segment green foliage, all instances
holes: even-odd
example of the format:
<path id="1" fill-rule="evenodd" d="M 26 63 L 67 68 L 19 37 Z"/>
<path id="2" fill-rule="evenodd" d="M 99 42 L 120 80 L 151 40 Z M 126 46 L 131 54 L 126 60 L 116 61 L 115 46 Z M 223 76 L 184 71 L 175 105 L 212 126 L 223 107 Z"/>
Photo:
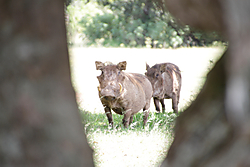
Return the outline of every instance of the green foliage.
<path id="1" fill-rule="evenodd" d="M 106 116 L 104 113 L 94 114 L 90 112 L 85 111 L 81 111 L 83 124 L 85 125 L 85 130 L 87 134 L 100 131 L 101 132 L 107 133 L 114 132 L 121 132 L 129 130 L 136 131 L 160 131 L 165 133 L 168 132 L 173 133 L 173 129 L 177 115 L 176 114 L 171 112 L 167 113 L 149 113 L 148 121 L 146 126 L 144 128 L 143 125 L 143 113 L 138 113 L 134 115 L 133 121 L 130 125 L 128 129 L 124 128 L 122 123 L 123 115 L 119 115 L 114 113 L 112 114 L 113 118 L 114 127 L 112 129 L 109 124 Z"/>
<path id="2" fill-rule="evenodd" d="M 220 37 L 215 33 L 204 33 L 194 30 L 187 26 L 182 26 L 178 25 L 176 20 L 167 12 L 163 12 L 154 4 L 150 1 L 136 0 L 125 1 L 115 0 L 108 0 L 94 1 L 94 0 L 87 3 L 84 1 L 76 1 L 79 3 L 70 5 L 67 9 L 69 16 L 69 28 L 67 29 L 71 32 L 76 31 L 81 34 L 82 39 L 89 45 L 97 45 L 109 46 L 142 47 L 167 48 L 172 47 L 174 48 L 182 46 L 191 46 L 198 45 L 196 46 L 212 45 L 214 41 L 221 41 Z"/>

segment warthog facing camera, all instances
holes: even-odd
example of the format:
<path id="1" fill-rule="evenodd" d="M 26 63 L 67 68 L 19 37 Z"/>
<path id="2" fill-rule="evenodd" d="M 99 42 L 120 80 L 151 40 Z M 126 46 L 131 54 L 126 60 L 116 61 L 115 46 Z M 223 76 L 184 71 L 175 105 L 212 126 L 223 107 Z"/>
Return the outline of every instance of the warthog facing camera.
<path id="1" fill-rule="evenodd" d="M 156 64 L 150 68 L 151 67 L 147 64 L 146 63 L 146 68 L 147 72 L 144 74 L 147 76 L 151 83 L 153 88 L 153 96 L 155 107 L 158 112 L 160 112 L 159 103 L 160 101 L 162 106 L 162 111 L 165 112 L 165 108 L 164 99 L 172 99 L 172 107 L 175 112 L 178 113 L 178 105 L 180 96 L 181 84 L 181 73 L 178 67 L 178 66 L 175 65 L 171 63 L 163 63 L 161 64 Z"/>
<path id="2" fill-rule="evenodd" d="M 126 73 L 122 71 L 126 69 L 126 61 L 121 62 L 116 65 L 109 65 L 105 66 L 103 62 L 96 61 L 96 70 L 100 70 L 102 71 L 101 75 L 97 77 L 99 81 L 100 85 L 98 87 L 99 97 L 102 103 L 110 125 L 113 126 L 113 121 L 112 116 L 111 109 L 116 113 L 124 116 L 123 121 L 123 125 L 127 128 L 129 124 L 133 121 L 133 116 L 143 108 L 144 114 L 144 125 L 146 124 L 148 116 L 148 110 L 150 106 L 150 100 L 152 96 L 152 86 L 150 82 L 147 77 L 141 74 L 131 73 Z"/>

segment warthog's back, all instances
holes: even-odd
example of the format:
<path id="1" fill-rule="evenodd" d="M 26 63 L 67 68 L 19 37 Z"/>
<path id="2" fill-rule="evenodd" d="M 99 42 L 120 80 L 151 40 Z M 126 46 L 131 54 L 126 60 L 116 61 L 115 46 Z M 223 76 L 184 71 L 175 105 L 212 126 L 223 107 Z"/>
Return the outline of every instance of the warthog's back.
<path id="1" fill-rule="evenodd" d="M 152 86 L 148 79 L 147 78 L 147 77 L 141 74 L 135 73 L 127 73 L 128 79 L 135 85 L 143 92 L 144 92 L 145 96 L 145 100 L 147 100 L 151 98 L 152 96 Z"/>

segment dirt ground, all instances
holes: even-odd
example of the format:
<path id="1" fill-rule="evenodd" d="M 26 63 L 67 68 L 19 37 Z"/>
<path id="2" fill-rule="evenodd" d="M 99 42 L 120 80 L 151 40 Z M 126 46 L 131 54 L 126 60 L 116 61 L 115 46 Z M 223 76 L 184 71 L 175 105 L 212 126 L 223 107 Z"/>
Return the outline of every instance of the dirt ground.
<path id="1" fill-rule="evenodd" d="M 170 62 L 176 64 L 180 69 L 182 73 L 182 86 L 180 96 L 179 110 L 182 110 L 189 105 L 190 102 L 194 99 L 202 84 L 207 73 L 212 66 L 218 59 L 223 52 L 223 48 L 191 48 L 169 49 L 139 49 L 117 48 L 93 48 L 75 47 L 70 49 L 70 57 L 72 77 L 73 84 L 75 88 L 79 105 L 80 108 L 92 112 L 104 112 L 102 105 L 99 99 L 97 89 L 98 83 L 97 76 L 100 75 L 100 71 L 97 71 L 95 67 L 95 61 L 100 61 L 104 62 L 109 61 L 113 63 L 117 63 L 121 61 L 127 61 L 127 67 L 126 72 L 131 72 L 144 74 L 146 70 L 146 62 L 151 66 L 157 63 Z M 171 100 L 167 99 L 165 100 L 166 106 L 166 112 L 172 111 L 172 105 Z M 155 110 L 154 105 L 152 101 L 150 109 L 153 113 Z"/>

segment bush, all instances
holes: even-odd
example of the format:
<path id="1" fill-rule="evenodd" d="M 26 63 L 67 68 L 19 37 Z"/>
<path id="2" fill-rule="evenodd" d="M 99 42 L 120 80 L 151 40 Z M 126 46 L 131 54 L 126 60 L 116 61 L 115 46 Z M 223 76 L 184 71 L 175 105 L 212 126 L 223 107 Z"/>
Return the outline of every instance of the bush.
<path id="1" fill-rule="evenodd" d="M 101 1 L 91 1 L 87 3 L 83 1 L 76 1 L 79 2 L 71 5 L 67 8 L 69 16 L 69 31 L 76 31 L 81 34 L 82 39 L 86 41 L 87 45 L 94 45 L 99 44 L 105 46 L 113 46 L 117 47 L 121 45 L 127 47 L 142 47 L 167 48 L 172 47 L 174 48 L 182 46 L 197 46 L 212 45 L 214 41 L 222 41 L 217 33 L 203 33 L 186 26 L 181 26 L 176 23 L 177 22 L 168 12 L 164 12 L 156 7 L 157 6 L 150 1 L 136 0 L 125 1 L 115 0 L 103 0 Z"/>

